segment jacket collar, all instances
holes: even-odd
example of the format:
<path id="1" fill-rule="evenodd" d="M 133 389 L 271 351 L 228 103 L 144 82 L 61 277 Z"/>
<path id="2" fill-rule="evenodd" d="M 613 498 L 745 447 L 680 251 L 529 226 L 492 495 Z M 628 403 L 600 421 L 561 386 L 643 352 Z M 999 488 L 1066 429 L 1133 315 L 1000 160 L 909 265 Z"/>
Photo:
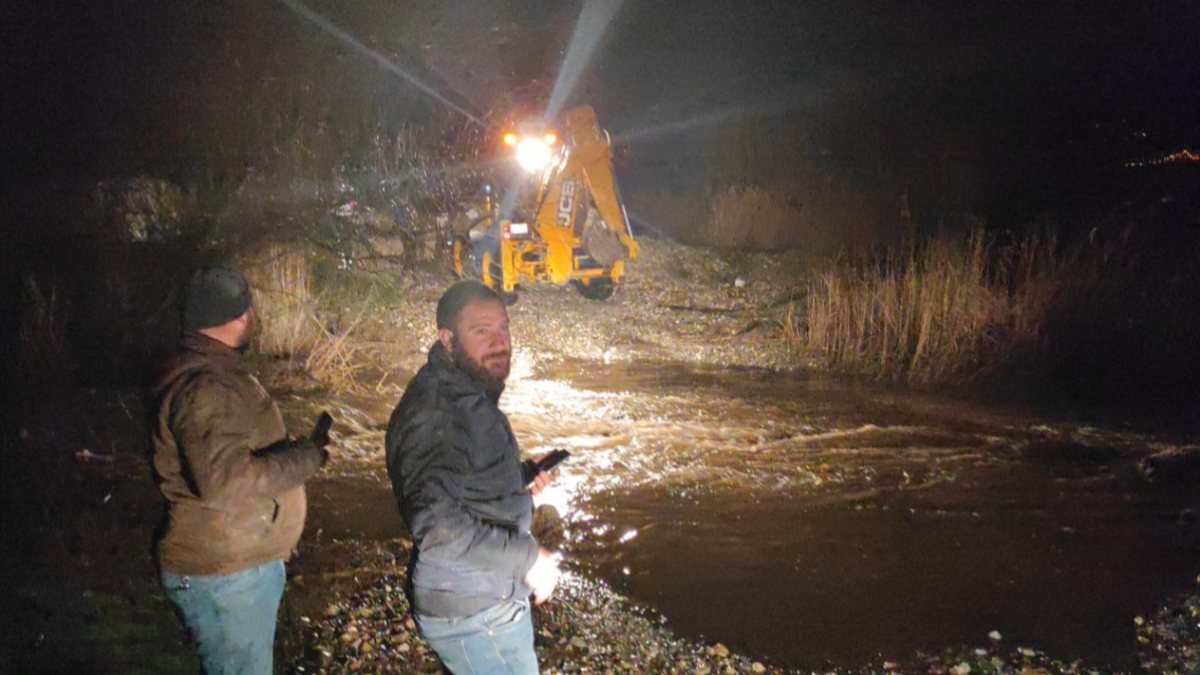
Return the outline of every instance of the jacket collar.
<path id="1" fill-rule="evenodd" d="M 242 352 L 199 332 L 188 332 L 181 337 L 180 345 L 181 351 L 186 355 L 198 355 L 216 363 L 223 367 L 231 369 L 240 369 L 245 366 Z"/>
<path id="2" fill-rule="evenodd" d="M 214 367 L 222 371 L 236 373 L 246 373 L 246 365 L 240 352 L 200 333 L 185 333 L 181 337 L 175 354 L 160 366 L 152 391 L 155 396 L 160 396 L 165 392 L 181 377 L 190 372 L 207 367 Z"/>

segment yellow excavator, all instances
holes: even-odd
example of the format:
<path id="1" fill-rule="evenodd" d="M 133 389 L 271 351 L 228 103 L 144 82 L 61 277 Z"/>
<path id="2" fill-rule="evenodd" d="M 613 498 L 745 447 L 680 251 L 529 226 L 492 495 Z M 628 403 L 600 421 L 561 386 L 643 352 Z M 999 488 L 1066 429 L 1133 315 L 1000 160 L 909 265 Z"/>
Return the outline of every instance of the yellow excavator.
<path id="1" fill-rule="evenodd" d="M 598 126 L 593 108 L 586 106 L 566 111 L 561 118 L 561 133 L 541 120 L 529 120 L 503 139 L 528 179 L 537 179 L 536 197 L 523 212 L 516 198 L 513 205 L 499 204 L 489 191 L 481 218 L 467 224 L 469 229 L 454 236 L 451 247 L 452 262 L 458 276 L 476 278 L 512 301 L 522 281 L 573 285 L 586 299 L 603 300 L 611 296 L 625 274 L 625 262 L 636 259 L 638 249 L 619 193 L 613 169 L 612 146 L 608 133 Z"/>

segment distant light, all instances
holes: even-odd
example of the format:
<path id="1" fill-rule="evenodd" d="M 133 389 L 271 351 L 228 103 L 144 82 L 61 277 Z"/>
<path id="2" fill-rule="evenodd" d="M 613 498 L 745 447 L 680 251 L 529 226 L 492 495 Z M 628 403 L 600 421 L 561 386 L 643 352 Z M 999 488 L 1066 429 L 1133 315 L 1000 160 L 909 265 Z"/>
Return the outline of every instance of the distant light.
<path id="1" fill-rule="evenodd" d="M 516 133 L 510 132 L 504 134 L 503 139 L 503 143 L 507 146 L 516 146 L 518 141 L 518 137 Z"/>
<path id="2" fill-rule="evenodd" d="M 557 144 L 558 140 L 557 134 L 553 132 L 550 132 L 545 135 L 545 140 L 546 144 L 551 146 Z"/>
<path id="3" fill-rule="evenodd" d="M 1200 153 L 1193 152 L 1188 149 L 1185 149 L 1159 158 L 1153 159 L 1126 163 L 1125 166 L 1129 168 L 1136 168 L 1182 162 L 1200 163 Z"/>
<path id="4" fill-rule="evenodd" d="M 637 529 L 631 529 L 622 535 L 618 541 L 618 543 L 625 543 L 637 537 L 638 533 Z"/>

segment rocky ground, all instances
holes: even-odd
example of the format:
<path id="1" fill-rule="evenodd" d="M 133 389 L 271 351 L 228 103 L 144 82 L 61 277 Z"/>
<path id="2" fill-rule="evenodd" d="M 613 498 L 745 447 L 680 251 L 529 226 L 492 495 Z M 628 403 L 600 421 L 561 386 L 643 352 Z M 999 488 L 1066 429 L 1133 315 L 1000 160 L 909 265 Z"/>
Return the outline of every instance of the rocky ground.
<path id="1" fill-rule="evenodd" d="M 12 507 L 4 514 L 0 632 L 0 672 L 195 672 L 196 664 L 179 625 L 156 585 L 150 549 L 160 507 L 146 455 L 143 402 L 138 391 L 92 388 L 29 392 L 15 409 L 21 421 L 4 447 L 7 464 L 0 485 Z M 391 273 L 392 297 L 386 309 L 358 322 L 357 347 L 376 369 L 360 372 L 352 386 L 315 383 L 284 363 L 261 363 L 293 429 L 306 428 L 319 409 L 335 410 L 336 456 L 323 478 L 313 484 L 311 518 L 281 611 L 279 664 L 286 673 L 439 672 L 440 666 L 415 634 L 402 590 L 409 549 L 388 496 L 368 502 L 346 492 L 346 481 L 382 485 L 382 428 L 405 382 L 419 366 L 433 337 L 433 305 L 450 278 L 442 268 Z M 617 295 L 605 302 L 588 301 L 568 289 L 531 286 L 511 309 L 518 367 L 536 371 L 562 358 L 589 361 L 672 361 L 749 368 L 796 368 L 797 359 L 782 330 L 789 303 L 804 288 L 799 261 L 786 255 L 750 254 L 722 255 L 650 240 Z M 539 653 L 544 672 L 782 673 L 780 666 L 717 644 L 686 640 L 672 633 L 669 621 L 588 578 L 569 575 L 555 599 L 535 612 Z M 1059 661 L 996 634 L 979 636 L 979 644 L 893 662 L 865 663 L 842 672 L 1020 673 L 1097 671 L 1086 664 Z M 1156 614 L 1138 618 L 1137 632 L 1143 668 L 1152 672 L 1193 672 L 1200 668 L 1200 594 L 1168 601 Z M 348 326 L 352 307 L 340 315 L 326 307 L 327 319 Z"/>

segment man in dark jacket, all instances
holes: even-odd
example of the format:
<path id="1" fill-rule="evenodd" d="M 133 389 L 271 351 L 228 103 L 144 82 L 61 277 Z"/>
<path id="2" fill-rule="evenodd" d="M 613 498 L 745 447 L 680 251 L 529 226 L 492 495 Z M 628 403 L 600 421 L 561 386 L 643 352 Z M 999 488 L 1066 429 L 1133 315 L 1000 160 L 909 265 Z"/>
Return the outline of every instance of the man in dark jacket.
<path id="1" fill-rule="evenodd" d="M 155 471 L 168 508 L 166 529 L 157 547 L 162 581 L 167 595 L 179 609 L 196 644 L 205 672 L 265 675 L 272 673 L 274 631 L 285 580 L 284 562 L 298 542 L 304 524 L 306 505 L 303 483 L 324 465 L 328 436 L 321 435 L 297 442 L 289 439 L 280 412 L 243 361 L 242 351 L 248 343 L 252 319 L 248 286 L 242 275 L 221 266 L 199 269 L 186 284 L 183 294 L 183 335 L 178 352 L 166 365 L 154 389 L 157 416 L 152 432 Z"/>
<path id="2" fill-rule="evenodd" d="M 532 462 L 521 463 L 518 446 L 507 419 L 497 405 L 509 372 L 511 344 L 506 308 L 496 293 L 476 281 L 463 281 L 447 290 L 437 305 L 438 340 L 429 350 L 428 360 L 408 386 L 389 423 L 385 441 L 388 471 L 403 517 L 414 539 L 414 560 L 410 568 L 409 593 L 419 631 L 450 671 L 457 673 L 538 673 L 528 597 L 539 603 L 550 597 L 558 578 L 557 559 L 531 536 L 532 495 L 553 480 L 554 475 L 534 472 Z"/>

